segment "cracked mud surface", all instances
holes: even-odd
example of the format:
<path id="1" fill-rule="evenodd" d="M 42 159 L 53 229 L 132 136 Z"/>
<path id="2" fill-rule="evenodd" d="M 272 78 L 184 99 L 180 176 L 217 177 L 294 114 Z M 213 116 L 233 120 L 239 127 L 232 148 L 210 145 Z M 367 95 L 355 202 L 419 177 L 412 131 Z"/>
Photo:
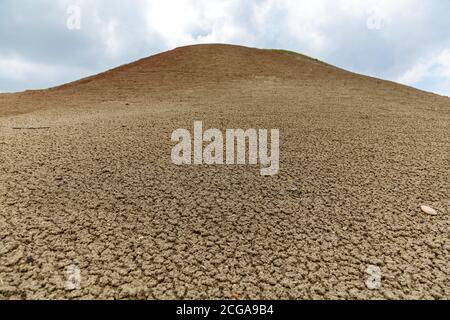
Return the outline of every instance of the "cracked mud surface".
<path id="1" fill-rule="evenodd" d="M 312 299 L 329 298 L 450 299 L 450 99 L 379 80 L 355 75 L 303 57 L 233 46 L 196 46 L 178 49 L 90 78 L 50 90 L 0 96 L 0 299 L 7 299 L 114 299 L 216 299 Z M 170 160 L 172 131 L 178 128 L 192 129 L 194 120 L 202 120 L 206 128 L 280 128 L 280 173 L 273 177 L 260 177 L 259 166 L 174 166 Z M 381 287 L 377 290 L 368 290 L 366 269 L 370 264 L 381 269 Z M 66 270 L 72 265 L 78 266 L 81 274 L 80 290 L 68 290 Z M 439 212 L 431 217 L 420 210 L 420 205 L 429 205 Z"/>

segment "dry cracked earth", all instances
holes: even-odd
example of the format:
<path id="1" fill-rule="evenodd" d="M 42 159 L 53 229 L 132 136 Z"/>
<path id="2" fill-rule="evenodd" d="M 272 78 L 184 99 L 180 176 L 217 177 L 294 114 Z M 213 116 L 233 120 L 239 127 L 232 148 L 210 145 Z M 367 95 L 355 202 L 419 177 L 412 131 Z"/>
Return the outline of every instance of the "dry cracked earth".
<path id="1" fill-rule="evenodd" d="M 286 52 L 222 45 L 201 45 L 175 49 L 98 75 L 52 89 L 0 95 L 0 299 L 389 299 L 450 299 L 450 99 L 396 84 L 351 73 L 301 55 Z M 171 133 L 178 128 L 192 129 L 194 120 L 201 120 L 207 128 L 280 128 L 280 173 L 272 177 L 261 177 L 258 165 L 206 165 L 176 166 L 171 161 Z M 371 288 L 368 267 L 379 270 L 378 286 Z M 438 215 L 429 215 L 419 209 L 422 204 L 436 209 Z M 72 287 L 70 270 L 79 269 L 80 276 Z"/>

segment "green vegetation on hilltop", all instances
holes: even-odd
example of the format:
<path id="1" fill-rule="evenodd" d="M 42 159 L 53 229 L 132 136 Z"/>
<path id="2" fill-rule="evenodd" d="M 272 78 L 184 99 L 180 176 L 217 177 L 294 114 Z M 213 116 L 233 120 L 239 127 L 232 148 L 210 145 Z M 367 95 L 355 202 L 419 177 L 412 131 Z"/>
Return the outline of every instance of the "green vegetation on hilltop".
<path id="1" fill-rule="evenodd" d="M 329 66 L 332 66 L 318 59 L 310 57 L 306 55 L 298 53 L 293 51 L 280 49 L 265 49 L 265 50 L 280 54 L 285 54 L 300 57 L 316 62 Z"/>

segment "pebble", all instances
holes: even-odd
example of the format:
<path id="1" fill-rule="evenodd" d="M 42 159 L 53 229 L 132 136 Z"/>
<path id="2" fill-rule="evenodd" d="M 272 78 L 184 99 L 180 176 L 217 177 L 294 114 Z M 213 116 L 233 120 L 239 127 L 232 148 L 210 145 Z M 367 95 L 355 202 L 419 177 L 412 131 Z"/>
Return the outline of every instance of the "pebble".
<path id="1" fill-rule="evenodd" d="M 421 209 L 424 213 L 426 213 L 430 215 L 436 215 L 438 214 L 436 210 L 428 206 L 423 205 L 422 204 Z"/>

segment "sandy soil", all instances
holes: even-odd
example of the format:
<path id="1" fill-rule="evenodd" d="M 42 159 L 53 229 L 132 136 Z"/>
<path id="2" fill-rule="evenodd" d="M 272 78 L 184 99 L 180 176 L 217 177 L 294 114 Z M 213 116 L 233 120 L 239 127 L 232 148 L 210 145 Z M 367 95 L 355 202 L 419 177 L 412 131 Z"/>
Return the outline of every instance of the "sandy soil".
<path id="1" fill-rule="evenodd" d="M 89 78 L 49 90 L 0 95 L 0 299 L 61 298 L 140 298 L 144 299 L 201 298 L 299 299 L 342 298 L 450 299 L 450 99 L 392 83 L 350 73 L 299 55 L 224 45 L 205 45 L 180 48 Z M 202 120 L 208 128 L 279 128 L 281 136 L 281 169 L 276 177 L 261 177 L 257 166 L 174 166 L 170 160 L 172 130 L 192 127 L 194 120 Z M 80 290 L 68 290 L 66 270 L 71 265 L 79 266 L 81 273 Z M 368 289 L 366 268 L 372 264 L 381 270 L 381 289 Z M 419 209 L 424 204 L 436 208 L 438 215 L 430 216 Z"/>

